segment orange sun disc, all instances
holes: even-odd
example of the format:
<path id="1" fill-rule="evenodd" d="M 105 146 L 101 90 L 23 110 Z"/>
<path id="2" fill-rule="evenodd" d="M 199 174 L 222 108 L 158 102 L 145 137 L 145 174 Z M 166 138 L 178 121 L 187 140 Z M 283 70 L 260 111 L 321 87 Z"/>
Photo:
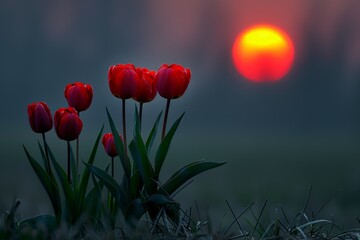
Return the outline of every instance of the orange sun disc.
<path id="1" fill-rule="evenodd" d="M 236 39 L 232 49 L 232 55 L 234 64 L 237 70 L 247 79 L 258 82 L 266 82 L 279 80 L 288 73 L 292 65 L 294 58 L 294 47 L 292 42 L 288 35 L 278 28 L 268 25 L 256 25 L 245 30 L 244 32 L 240 33 Z"/>

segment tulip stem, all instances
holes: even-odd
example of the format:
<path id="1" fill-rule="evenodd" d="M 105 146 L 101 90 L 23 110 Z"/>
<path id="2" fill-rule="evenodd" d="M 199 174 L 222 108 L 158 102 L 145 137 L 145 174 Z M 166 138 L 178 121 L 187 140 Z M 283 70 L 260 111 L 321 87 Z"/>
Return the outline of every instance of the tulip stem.
<path id="1" fill-rule="evenodd" d="M 71 183 L 70 168 L 70 141 L 67 141 L 67 168 L 68 180 L 69 184 Z"/>
<path id="2" fill-rule="evenodd" d="M 127 158 L 127 145 L 126 128 L 126 118 L 125 99 L 122 99 L 122 112 L 123 132 L 124 140 L 123 138 L 124 142 L 124 156 L 126 160 Z"/>
<path id="3" fill-rule="evenodd" d="M 114 157 L 111 157 L 111 175 L 114 179 Z"/>
<path id="4" fill-rule="evenodd" d="M 168 115 L 170 104 L 171 99 L 167 99 L 167 102 L 165 112 L 164 120 L 163 124 L 162 135 L 161 140 L 163 140 L 165 136 L 166 131 L 166 127 L 168 116 Z"/>
<path id="5" fill-rule="evenodd" d="M 110 199 L 110 211 L 112 214 L 114 207 L 114 198 L 112 196 L 110 190 L 108 196 Z M 111 157 L 111 175 L 114 180 L 114 157 Z"/>
<path id="6" fill-rule="evenodd" d="M 51 175 L 50 159 L 49 161 L 48 147 L 46 142 L 45 133 L 42 133 L 43 142 L 45 151 L 46 158 L 45 165 L 47 172 L 51 178 L 52 173 Z"/>
<path id="7" fill-rule="evenodd" d="M 79 166 L 79 136 L 76 141 L 76 166 L 78 172 Z"/>
<path id="8" fill-rule="evenodd" d="M 140 129 L 141 131 L 142 123 L 142 116 L 143 108 L 143 104 L 144 103 L 140 102 L 139 107 L 139 117 Z"/>
<path id="9" fill-rule="evenodd" d="M 76 165 L 77 171 L 78 173 L 79 165 L 79 142 L 80 134 L 76 140 Z M 80 117 L 80 112 L 78 112 L 78 116 Z"/>

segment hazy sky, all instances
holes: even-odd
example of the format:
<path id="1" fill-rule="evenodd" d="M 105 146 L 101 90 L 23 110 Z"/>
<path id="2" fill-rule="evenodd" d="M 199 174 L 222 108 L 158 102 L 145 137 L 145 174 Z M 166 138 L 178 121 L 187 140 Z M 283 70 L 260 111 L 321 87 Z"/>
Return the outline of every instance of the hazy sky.
<path id="1" fill-rule="evenodd" d="M 310 0 L 240 1 L 231 0 L 223 1 L 146 1 L 142 2 L 116 1 L 88 1 L 84 3 L 67 0 L 46 2 L 38 1 L 2 1 L 0 10 L 1 90 L 1 98 L 4 105 L 2 113 L 8 116 L 0 118 L 2 131 L 27 127 L 26 104 L 35 101 L 47 101 L 53 112 L 66 104 L 63 97 L 63 90 L 66 84 L 75 81 L 81 81 L 93 84 L 95 91 L 93 109 L 102 112 L 105 106 L 112 106 L 118 102 L 110 94 L 107 83 L 107 70 L 110 64 L 128 63 L 156 69 L 163 63 L 179 63 L 192 69 L 193 75 L 188 91 L 183 99 L 177 101 L 181 110 L 192 112 L 189 116 L 194 125 L 206 121 L 204 128 L 212 127 L 226 117 L 227 125 L 238 125 L 242 128 L 270 130 L 283 127 L 292 131 L 325 127 L 325 131 L 336 128 L 345 128 L 359 132 L 360 118 L 359 101 L 360 27 L 360 17 L 357 13 L 360 3 L 356 0 L 340 1 L 334 0 L 314 1 Z M 247 27 L 259 23 L 272 24 L 284 30 L 293 39 L 295 47 L 295 59 L 293 68 L 286 77 L 276 84 L 254 84 L 244 79 L 236 72 L 231 59 L 231 47 L 237 34 Z M 149 107 L 158 112 L 164 102 L 158 99 Z"/>

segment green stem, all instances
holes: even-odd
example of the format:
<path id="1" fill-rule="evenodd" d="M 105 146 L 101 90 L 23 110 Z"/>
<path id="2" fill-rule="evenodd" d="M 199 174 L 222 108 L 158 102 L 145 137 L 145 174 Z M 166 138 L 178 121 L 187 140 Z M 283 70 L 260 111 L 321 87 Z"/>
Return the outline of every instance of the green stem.
<path id="1" fill-rule="evenodd" d="M 67 141 L 67 171 L 69 185 L 71 182 L 70 167 L 70 141 Z"/>
<path id="2" fill-rule="evenodd" d="M 77 172 L 78 174 L 79 164 L 79 140 L 80 136 L 79 135 L 76 141 L 76 164 Z M 78 116 L 80 117 L 80 112 L 78 112 Z"/>
<path id="3" fill-rule="evenodd" d="M 140 102 L 139 109 L 139 115 L 140 129 L 141 131 L 142 121 L 142 116 L 143 108 L 143 104 L 144 103 Z"/>
<path id="4" fill-rule="evenodd" d="M 168 116 L 168 115 L 170 104 L 171 99 L 167 99 L 167 101 L 165 113 L 163 125 L 162 131 L 162 135 L 161 140 L 163 140 L 165 136 L 166 131 L 166 127 Z"/>
<path id="5" fill-rule="evenodd" d="M 47 143 L 46 142 L 45 133 L 42 133 L 43 142 L 45 151 L 46 159 L 45 163 L 46 167 L 45 165 L 48 174 L 50 175 L 48 176 L 52 176 L 51 171 L 49 156 Z"/>
<path id="6" fill-rule="evenodd" d="M 111 175 L 114 180 L 114 157 L 111 157 Z M 110 195 L 109 193 L 110 199 L 110 212 L 113 212 L 114 204 L 114 200 L 111 194 Z M 108 192 L 110 193 L 110 191 Z"/>
<path id="7" fill-rule="evenodd" d="M 126 160 L 127 158 L 127 145 L 126 128 L 126 111 L 125 107 L 126 107 L 125 103 L 125 99 L 122 99 L 122 118 L 123 126 L 124 148 L 124 156 Z"/>
<path id="8" fill-rule="evenodd" d="M 114 157 L 111 157 L 111 175 L 114 179 Z"/>

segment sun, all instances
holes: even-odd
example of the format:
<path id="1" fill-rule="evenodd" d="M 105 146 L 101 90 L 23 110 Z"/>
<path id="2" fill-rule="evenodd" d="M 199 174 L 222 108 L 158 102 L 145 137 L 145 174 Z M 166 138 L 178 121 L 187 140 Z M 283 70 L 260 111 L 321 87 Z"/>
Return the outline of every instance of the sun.
<path id="1" fill-rule="evenodd" d="M 245 78 L 257 82 L 269 82 L 278 80 L 284 77 L 289 71 L 293 63 L 294 57 L 294 46 L 289 36 L 281 30 L 271 25 L 257 25 L 249 28 L 239 34 L 234 43 L 232 50 L 233 61 L 236 68 Z"/>

